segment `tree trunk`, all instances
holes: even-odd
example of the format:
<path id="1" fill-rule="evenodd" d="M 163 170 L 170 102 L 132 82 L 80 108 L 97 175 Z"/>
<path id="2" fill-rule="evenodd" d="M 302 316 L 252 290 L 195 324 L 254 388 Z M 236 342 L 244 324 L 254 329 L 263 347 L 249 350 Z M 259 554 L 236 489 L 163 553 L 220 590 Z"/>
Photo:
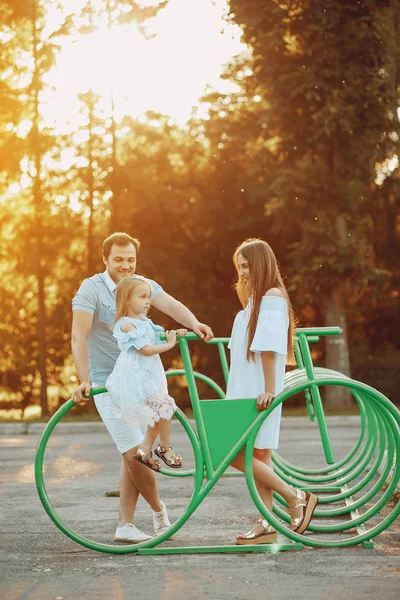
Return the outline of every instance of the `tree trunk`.
<path id="1" fill-rule="evenodd" d="M 117 176 L 117 140 L 116 133 L 115 110 L 115 100 L 114 89 L 111 92 L 111 121 L 110 130 L 112 141 L 111 170 L 110 187 L 111 187 L 112 195 L 110 205 L 110 233 L 112 233 L 120 230 L 119 199 L 119 194 Z M 113 13 L 110 0 L 107 0 L 106 7 L 108 18 L 108 29 L 110 33 L 114 22 L 112 17 Z"/>
<path id="2" fill-rule="evenodd" d="M 39 127 L 40 116 L 39 109 L 39 89 L 40 85 L 38 59 L 38 39 L 36 5 L 36 1 L 34 0 L 32 7 L 32 38 L 33 48 L 34 70 L 32 83 L 33 105 L 32 146 L 36 171 L 34 179 L 33 190 L 36 236 L 35 235 L 36 246 L 35 250 L 38 303 L 37 331 L 39 350 L 38 356 L 39 360 L 39 369 L 41 382 L 40 393 L 40 400 L 42 417 L 46 417 L 49 415 L 47 391 L 46 350 L 46 322 L 44 274 L 42 261 L 43 259 L 43 201 L 41 185 L 41 151 Z"/>
<path id="3" fill-rule="evenodd" d="M 345 309 L 345 284 L 338 284 L 332 292 L 326 303 L 326 326 L 340 326 L 344 332 L 339 336 L 326 336 L 326 366 L 331 369 L 338 371 L 346 375 L 350 376 L 350 363 L 347 334 L 347 327 Z M 325 393 L 326 407 L 330 410 L 337 409 L 339 410 L 352 405 L 352 400 L 351 395 L 346 388 L 339 386 L 328 386 Z"/>
<path id="4" fill-rule="evenodd" d="M 119 203 L 119 196 L 117 176 L 117 149 L 116 126 L 114 114 L 114 96 L 111 100 L 112 102 L 111 129 L 112 143 L 112 154 L 111 158 L 112 162 L 111 166 L 112 170 L 110 179 L 112 195 L 111 202 L 111 208 L 110 229 L 111 233 L 120 230 Z"/>
<path id="5" fill-rule="evenodd" d="M 93 275 L 94 267 L 93 229 L 94 197 L 94 187 L 93 164 L 93 117 L 94 105 L 92 92 L 90 89 L 88 100 L 89 124 L 88 153 L 88 162 L 89 162 L 87 175 L 88 189 L 88 208 L 89 212 L 88 221 L 87 248 L 87 277 L 91 277 Z"/>
<path id="6" fill-rule="evenodd" d="M 341 336 L 326 336 L 326 367 L 338 371 L 346 375 L 350 375 L 350 364 L 347 333 L 346 311 L 347 285 L 346 279 L 337 277 L 326 303 L 326 326 L 339 326 L 343 329 Z M 342 198 L 345 192 L 341 184 L 344 169 L 338 130 L 336 125 L 336 131 L 333 137 L 330 152 L 330 166 L 332 182 L 332 202 L 334 206 L 340 207 Z M 326 407 L 330 410 L 340 410 L 351 405 L 352 401 L 350 393 L 343 386 L 327 386 L 325 394 Z M 346 217 L 339 207 L 335 219 L 334 226 L 339 248 L 346 250 L 348 243 L 348 230 Z"/>

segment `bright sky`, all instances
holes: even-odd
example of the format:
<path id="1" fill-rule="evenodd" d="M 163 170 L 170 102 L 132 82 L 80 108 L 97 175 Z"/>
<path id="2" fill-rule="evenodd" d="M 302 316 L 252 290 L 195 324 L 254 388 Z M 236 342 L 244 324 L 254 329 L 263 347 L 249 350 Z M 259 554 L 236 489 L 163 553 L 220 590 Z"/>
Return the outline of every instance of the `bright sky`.
<path id="1" fill-rule="evenodd" d="M 102 96 L 109 97 L 112 89 L 114 94 L 117 119 L 124 114 L 138 116 L 149 110 L 169 115 L 181 126 L 189 119 L 193 106 L 199 105 L 199 99 L 208 85 L 222 92 L 228 92 L 235 89 L 233 84 L 220 79 L 224 64 L 246 48 L 240 41 L 241 29 L 222 20 L 227 4 L 226 0 L 169 0 L 168 7 L 160 11 L 157 17 L 147 22 L 146 27 L 155 37 L 149 40 L 145 39 L 134 24 L 116 26 L 109 32 L 106 24 L 101 23 L 98 30 L 92 34 L 81 35 L 75 40 L 65 38 L 57 64 L 49 74 L 48 81 L 55 90 L 48 95 L 42 111 L 46 121 L 60 132 L 65 132 L 76 126 L 79 121 L 77 95 L 90 89 Z M 79 0 L 69 0 L 68 9 L 83 3 Z"/>

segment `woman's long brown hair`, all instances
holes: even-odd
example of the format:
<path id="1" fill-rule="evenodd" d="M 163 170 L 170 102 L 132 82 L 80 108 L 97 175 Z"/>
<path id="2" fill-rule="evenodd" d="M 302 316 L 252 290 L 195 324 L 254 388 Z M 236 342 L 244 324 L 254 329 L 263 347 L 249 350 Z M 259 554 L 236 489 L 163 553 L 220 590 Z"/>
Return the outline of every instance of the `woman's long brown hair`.
<path id="1" fill-rule="evenodd" d="M 133 275 L 133 276 L 122 279 L 119 283 L 117 287 L 116 294 L 116 308 L 115 323 L 122 317 L 127 315 L 127 305 L 131 296 L 132 292 L 140 285 L 145 284 L 149 286 L 151 292 L 152 292 L 152 288 L 148 281 L 143 277 L 139 275 Z"/>
<path id="2" fill-rule="evenodd" d="M 247 361 L 255 357 L 250 349 L 255 334 L 262 298 L 270 288 L 279 288 L 288 304 L 289 314 L 288 347 L 287 364 L 292 365 L 296 365 L 294 350 L 295 318 L 288 294 L 278 267 L 276 258 L 270 246 L 264 241 L 259 239 L 251 238 L 239 245 L 234 254 L 233 260 L 239 275 L 238 256 L 240 253 L 248 263 L 250 278 L 250 286 L 246 286 L 239 276 L 235 286 L 236 292 L 243 307 L 246 307 L 251 298 L 252 303 L 248 331 Z"/>

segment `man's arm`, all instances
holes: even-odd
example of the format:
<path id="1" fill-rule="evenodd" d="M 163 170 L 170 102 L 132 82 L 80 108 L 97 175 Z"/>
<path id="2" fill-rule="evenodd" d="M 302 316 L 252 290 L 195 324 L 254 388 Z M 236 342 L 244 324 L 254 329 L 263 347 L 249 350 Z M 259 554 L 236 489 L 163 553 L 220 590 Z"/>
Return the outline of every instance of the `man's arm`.
<path id="1" fill-rule="evenodd" d="M 214 337 L 213 333 L 210 327 L 198 321 L 194 314 L 185 306 L 167 293 L 162 290 L 152 301 L 152 305 L 159 310 L 172 318 L 179 323 L 192 330 L 205 341 L 208 341 Z"/>
<path id="2" fill-rule="evenodd" d="M 72 398 L 75 403 L 81 404 L 89 400 L 83 397 L 82 393 L 89 394 L 91 386 L 90 382 L 88 357 L 87 338 L 91 330 L 93 321 L 93 314 L 80 310 L 74 310 L 73 315 L 71 341 L 72 352 L 77 373 L 80 381 L 80 385 L 73 393 Z"/>

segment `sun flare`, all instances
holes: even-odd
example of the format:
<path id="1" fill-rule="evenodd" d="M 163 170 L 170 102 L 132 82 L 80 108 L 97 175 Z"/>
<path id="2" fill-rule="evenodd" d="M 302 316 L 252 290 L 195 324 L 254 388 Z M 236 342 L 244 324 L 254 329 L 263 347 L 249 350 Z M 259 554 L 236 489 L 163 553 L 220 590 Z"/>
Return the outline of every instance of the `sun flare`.
<path id="1" fill-rule="evenodd" d="M 102 21 L 97 23 L 95 32 L 61 40 L 62 48 L 55 65 L 47 76 L 51 89 L 41 110 L 45 120 L 61 133 L 69 131 L 80 123 L 78 94 L 91 90 L 107 100 L 113 96 L 115 106 L 114 115 L 117 120 L 126 115 L 138 116 L 149 110 L 169 115 L 181 126 L 185 123 L 208 85 L 221 91 L 231 91 L 235 86 L 220 79 L 224 64 L 246 48 L 240 41 L 241 29 L 226 22 L 223 17 L 226 6 L 226 0 L 170 0 L 168 6 L 146 23 L 147 37 L 143 36 L 135 24 L 108 26 Z"/>

